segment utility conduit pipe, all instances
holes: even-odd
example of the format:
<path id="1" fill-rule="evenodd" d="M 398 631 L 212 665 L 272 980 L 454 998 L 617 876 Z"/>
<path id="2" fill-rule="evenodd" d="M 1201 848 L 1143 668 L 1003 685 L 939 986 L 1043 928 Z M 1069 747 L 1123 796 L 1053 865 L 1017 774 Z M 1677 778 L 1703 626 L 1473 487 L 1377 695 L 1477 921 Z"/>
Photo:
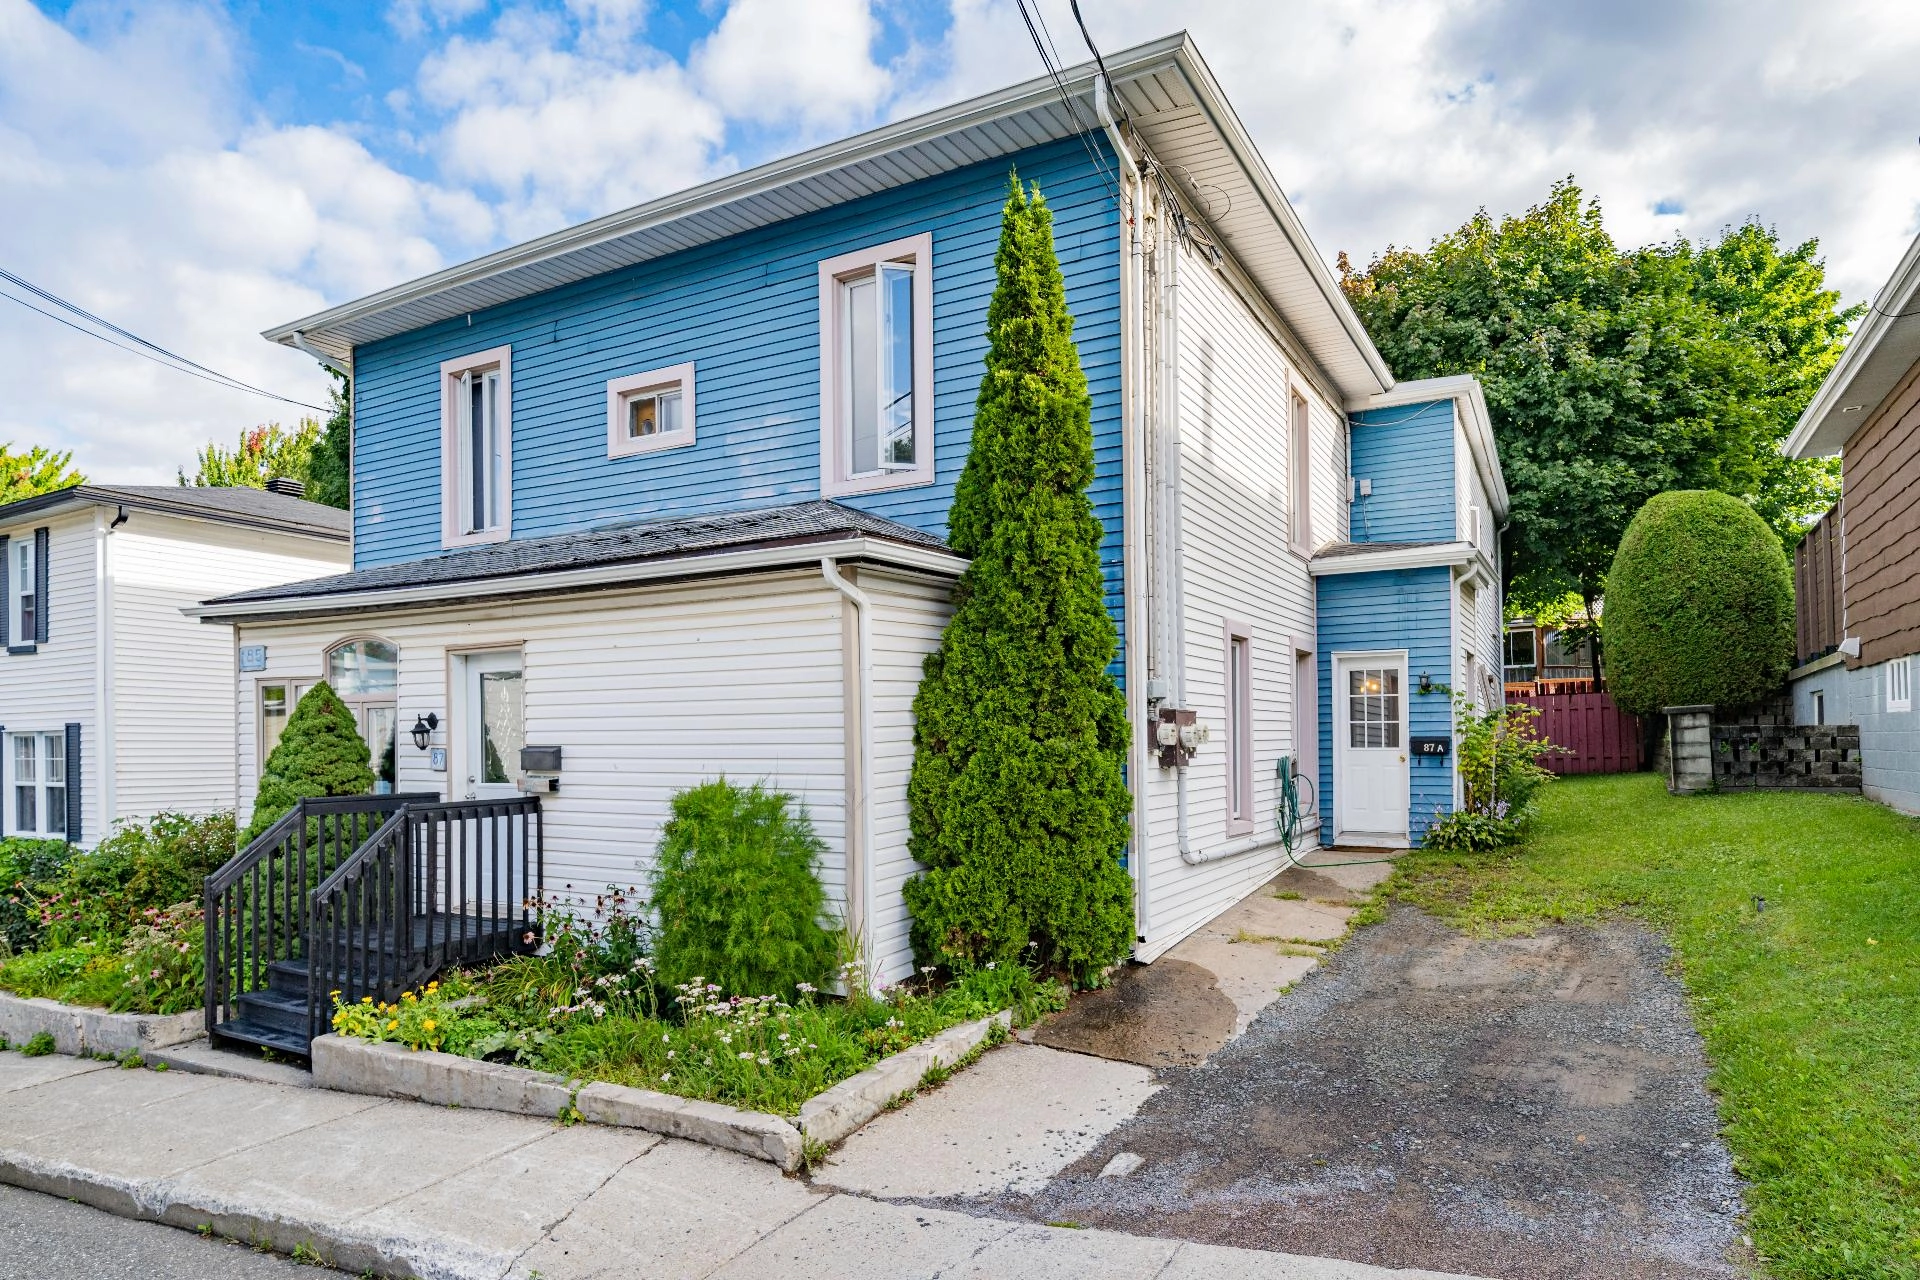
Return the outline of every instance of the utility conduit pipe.
<path id="1" fill-rule="evenodd" d="M 872 602 L 869 596 L 842 575 L 833 557 L 819 561 L 824 580 L 854 607 L 856 615 L 856 661 L 858 669 L 858 711 L 854 727 L 858 759 L 855 774 L 856 792 L 848 825 L 856 838 L 848 842 L 847 874 L 847 904 L 852 932 L 859 941 L 866 967 L 865 980 L 870 990 L 878 977 L 873 968 L 877 962 L 870 932 L 874 827 L 872 791 L 872 723 L 873 649 L 871 637 Z"/>

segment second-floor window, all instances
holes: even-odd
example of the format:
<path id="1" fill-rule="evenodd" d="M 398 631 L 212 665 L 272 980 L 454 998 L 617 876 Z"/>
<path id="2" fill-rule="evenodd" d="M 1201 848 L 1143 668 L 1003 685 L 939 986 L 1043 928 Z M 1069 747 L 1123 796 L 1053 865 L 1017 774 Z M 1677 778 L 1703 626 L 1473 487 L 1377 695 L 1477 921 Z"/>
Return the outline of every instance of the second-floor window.
<path id="1" fill-rule="evenodd" d="M 442 364 L 443 545 L 454 546 L 502 540 L 509 535 L 511 499 L 511 348 L 499 347 Z"/>
<path id="2" fill-rule="evenodd" d="M 10 566 L 9 632 L 11 643 L 17 646 L 34 644 L 37 626 L 38 579 L 34 540 L 22 538 L 11 541 L 10 552 L 13 562 Z"/>
<path id="3" fill-rule="evenodd" d="M 695 386 L 692 362 L 610 380 L 607 386 L 608 420 L 608 457 L 613 458 L 694 444 L 695 438 Z"/>
<path id="4" fill-rule="evenodd" d="M 922 235 L 831 259 L 820 264 L 823 495 L 851 494 L 928 483 L 932 478 L 932 327 L 931 235 Z"/>

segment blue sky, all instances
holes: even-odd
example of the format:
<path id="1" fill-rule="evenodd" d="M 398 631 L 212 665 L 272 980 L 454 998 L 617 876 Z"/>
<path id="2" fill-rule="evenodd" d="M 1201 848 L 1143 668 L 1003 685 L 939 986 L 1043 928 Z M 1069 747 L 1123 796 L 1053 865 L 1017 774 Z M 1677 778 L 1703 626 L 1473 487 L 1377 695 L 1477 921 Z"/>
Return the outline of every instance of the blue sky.
<path id="1" fill-rule="evenodd" d="M 385 0 L 361 4 L 234 0 L 0 1 L 0 265 L 201 362 L 302 399 L 319 399 L 326 382 L 306 358 L 262 342 L 260 329 L 526 238 L 788 152 L 1037 74 L 1038 63 L 1012 0 Z M 1569 172 L 1603 202 L 1609 227 L 1625 243 L 1704 236 L 1756 216 L 1793 241 L 1819 236 L 1831 276 L 1853 301 L 1870 295 L 1920 226 L 1920 105 L 1910 88 L 1920 57 L 1920 5 L 1901 0 L 1257 0 L 1082 0 L 1093 32 L 1110 51 L 1187 27 L 1327 259 L 1344 250 L 1362 262 L 1390 244 L 1423 245 L 1483 206 L 1498 214 L 1523 209 Z M 0 302 L 0 440 L 68 447 L 97 479 L 164 481 L 204 443 L 298 411 L 185 379 Z M 1083 56 L 1065 0 L 1038 0 L 1065 56 Z"/>

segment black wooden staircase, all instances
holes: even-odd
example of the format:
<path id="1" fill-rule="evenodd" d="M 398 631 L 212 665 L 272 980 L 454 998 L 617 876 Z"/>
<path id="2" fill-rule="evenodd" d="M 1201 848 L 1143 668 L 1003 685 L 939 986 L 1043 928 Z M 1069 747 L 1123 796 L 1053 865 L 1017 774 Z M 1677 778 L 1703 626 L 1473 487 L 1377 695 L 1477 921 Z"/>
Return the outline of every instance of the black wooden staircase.
<path id="1" fill-rule="evenodd" d="M 329 1030 L 336 991 L 343 1001 L 392 1001 L 451 965 L 475 963 L 536 947 L 541 933 L 538 914 L 544 867 L 541 813 L 537 798 L 444 802 L 431 794 L 305 799 L 205 881 L 206 1028 L 215 1042 L 254 1046 L 305 1058 L 314 1038 Z"/>

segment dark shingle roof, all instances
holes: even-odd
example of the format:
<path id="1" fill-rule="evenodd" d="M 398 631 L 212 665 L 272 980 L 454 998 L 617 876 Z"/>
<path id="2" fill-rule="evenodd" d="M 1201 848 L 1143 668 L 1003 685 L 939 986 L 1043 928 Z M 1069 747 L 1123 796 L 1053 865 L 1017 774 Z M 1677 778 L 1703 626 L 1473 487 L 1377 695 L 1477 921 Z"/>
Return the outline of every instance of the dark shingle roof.
<path id="1" fill-rule="evenodd" d="M 774 546 L 823 542 L 852 537 L 869 537 L 932 550 L 949 551 L 946 543 L 934 535 L 830 501 L 814 501 L 751 511 L 656 520 L 467 548 L 424 558 L 221 597 L 207 604 L 217 606 L 325 597 L 373 591 L 440 586 Z"/>
<path id="2" fill-rule="evenodd" d="M 244 487 L 220 488 L 167 485 L 110 485 L 82 484 L 0 506 L 0 524 L 71 504 L 92 504 L 113 506 L 341 541 L 351 538 L 351 519 L 348 512 L 306 500 Z"/>

